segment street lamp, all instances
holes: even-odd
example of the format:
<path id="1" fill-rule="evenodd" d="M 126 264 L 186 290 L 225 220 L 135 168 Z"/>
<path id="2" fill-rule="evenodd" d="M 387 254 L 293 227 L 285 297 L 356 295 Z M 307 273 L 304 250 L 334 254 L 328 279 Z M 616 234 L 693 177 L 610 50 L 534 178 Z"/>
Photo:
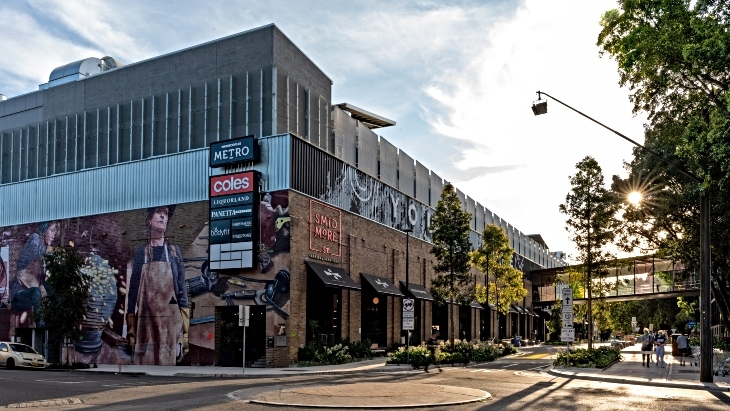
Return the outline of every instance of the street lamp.
<path id="1" fill-rule="evenodd" d="M 700 191 L 700 318 L 701 326 L 700 333 L 700 382 L 712 382 L 712 340 L 710 318 L 711 280 L 710 269 L 711 265 L 710 258 L 710 207 L 709 186 Z M 550 95 L 544 92 L 538 91 L 538 100 L 534 102 L 532 108 L 534 115 L 547 114 L 547 101 L 542 99 L 543 94 L 575 112 L 601 126 L 657 158 L 687 177 L 700 184 L 704 182 L 701 178 L 671 162 L 658 153 L 640 144 L 621 133 L 605 125 Z"/>

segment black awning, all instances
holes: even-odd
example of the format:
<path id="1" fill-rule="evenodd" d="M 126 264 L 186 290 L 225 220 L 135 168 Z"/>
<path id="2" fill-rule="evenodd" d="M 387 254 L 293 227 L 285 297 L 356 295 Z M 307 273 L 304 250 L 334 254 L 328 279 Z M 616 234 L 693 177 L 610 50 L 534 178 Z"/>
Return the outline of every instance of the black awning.
<path id="1" fill-rule="evenodd" d="M 478 309 L 483 310 L 484 308 L 480 303 L 476 301 L 472 301 L 470 305 L 470 307 Z"/>
<path id="2" fill-rule="evenodd" d="M 410 283 L 406 286 L 405 282 L 401 281 L 400 283 L 402 287 L 406 288 L 411 295 L 415 298 L 423 300 L 434 301 L 434 297 L 431 294 L 425 287 L 418 284 Z"/>
<path id="3" fill-rule="evenodd" d="M 497 311 L 497 309 L 495 305 L 490 303 L 489 302 L 488 307 L 493 311 Z"/>
<path id="4" fill-rule="evenodd" d="M 359 274 L 374 288 L 376 292 L 381 294 L 402 297 L 404 297 L 404 295 L 389 279 L 369 274 L 361 273 Z"/>
<path id="5" fill-rule="evenodd" d="M 310 268 L 318 277 L 322 281 L 326 287 L 341 288 L 359 290 L 362 288 L 350 278 L 349 274 L 339 267 L 330 266 L 312 262 L 307 260 L 306 263 Z"/>
<path id="6" fill-rule="evenodd" d="M 519 312 L 514 304 L 513 304 L 509 306 L 509 312 L 511 313 L 515 313 L 519 314 L 521 312 Z"/>
<path id="7" fill-rule="evenodd" d="M 528 313 L 530 315 L 534 316 L 538 316 L 538 315 L 532 308 L 526 307 L 525 309 Z"/>
<path id="8" fill-rule="evenodd" d="M 526 312 L 522 307 L 518 305 L 512 304 L 512 307 L 514 307 L 518 313 L 523 315 L 527 313 Z"/>

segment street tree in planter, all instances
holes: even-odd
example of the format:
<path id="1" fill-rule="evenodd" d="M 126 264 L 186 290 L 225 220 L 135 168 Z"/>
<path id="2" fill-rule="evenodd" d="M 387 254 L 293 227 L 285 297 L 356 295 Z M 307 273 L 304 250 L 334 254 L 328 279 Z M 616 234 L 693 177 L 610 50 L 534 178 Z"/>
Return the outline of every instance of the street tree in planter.
<path id="1" fill-rule="evenodd" d="M 450 339 L 453 344 L 455 334 L 453 316 L 454 304 L 469 304 L 475 297 L 475 288 L 469 273 L 470 265 L 470 247 L 469 235 L 471 214 L 461 209 L 461 203 L 452 184 L 448 182 L 444 187 L 434 215 L 431 220 L 432 241 L 434 245 L 431 251 L 436 260 L 434 268 L 436 274 L 432 282 L 432 293 L 440 303 L 453 302 L 449 305 Z"/>
<path id="2" fill-rule="evenodd" d="M 471 261 L 485 276 L 485 286 L 478 285 L 476 291 L 476 298 L 478 302 L 496 305 L 497 312 L 506 315 L 509 311 L 509 307 L 513 303 L 522 301 L 527 294 L 527 290 L 524 288 L 523 273 L 509 265 L 515 250 L 509 245 L 509 240 L 503 228 L 488 223 L 484 228 L 482 245 L 471 254 Z M 488 323 L 487 328 L 491 330 Z"/>
<path id="3" fill-rule="evenodd" d="M 604 186 L 604 179 L 601 168 L 593 157 L 587 156 L 576 165 L 577 173 L 569 177 L 572 187 L 571 192 L 566 195 L 565 203 L 559 206 L 559 211 L 569 217 L 566 221 L 566 231 L 570 233 L 570 238 L 576 245 L 579 263 L 584 266 L 585 274 L 585 286 L 587 301 L 588 343 L 588 349 L 592 350 L 593 322 L 593 279 L 606 263 L 614 258 L 611 253 L 604 251 L 605 246 L 614 239 L 613 229 L 616 224 L 615 215 L 619 206 L 615 194 Z"/>
<path id="4" fill-rule="evenodd" d="M 76 341 L 81 335 L 79 327 L 88 309 L 88 302 L 90 295 L 90 276 L 81 271 L 85 264 L 85 259 L 79 255 L 76 249 L 70 246 L 56 247 L 49 253 L 44 256 L 45 269 L 47 273 L 46 286 L 48 294 L 42 298 L 39 310 L 35 314 L 37 322 L 43 322 L 49 333 L 49 343 L 60 344 L 65 340 Z M 66 363 L 70 363 L 67 349 L 66 354 Z"/>

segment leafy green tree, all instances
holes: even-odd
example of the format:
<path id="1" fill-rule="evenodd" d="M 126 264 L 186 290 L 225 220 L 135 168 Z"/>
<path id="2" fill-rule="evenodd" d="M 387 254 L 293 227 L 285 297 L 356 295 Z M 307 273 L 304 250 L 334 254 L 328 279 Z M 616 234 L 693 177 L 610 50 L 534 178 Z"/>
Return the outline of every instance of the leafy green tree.
<path id="1" fill-rule="evenodd" d="M 545 323 L 549 334 L 546 338 L 547 341 L 558 341 L 560 338 L 560 330 L 562 325 L 561 306 L 561 302 L 557 301 L 551 308 L 551 312 L 549 321 Z"/>
<path id="2" fill-rule="evenodd" d="M 476 298 L 481 304 L 487 302 L 496 306 L 498 313 L 505 314 L 509 312 L 510 304 L 522 301 L 528 293 L 524 286 L 523 273 L 509 265 L 515 250 L 509 245 L 509 240 L 503 228 L 488 223 L 484 228 L 482 245 L 471 254 L 471 261 L 485 276 L 487 280 L 487 286 L 477 285 Z M 488 323 L 487 328 L 491 329 Z"/>
<path id="3" fill-rule="evenodd" d="M 593 323 L 593 274 L 601 271 L 603 266 L 614 257 L 603 249 L 614 237 L 613 228 L 617 204 L 615 195 L 604 186 L 604 179 L 601 168 L 593 157 L 588 156 L 576 164 L 577 173 L 570 177 L 572 187 L 571 192 L 566 196 L 565 203 L 559 206 L 559 211 L 567 216 L 566 227 L 571 239 L 576 245 L 579 261 L 585 268 L 585 284 L 587 303 L 588 341 L 588 350 L 592 349 Z"/>
<path id="4" fill-rule="evenodd" d="M 452 302 L 449 306 L 450 338 L 453 344 L 455 334 L 453 316 L 454 304 L 469 304 L 475 297 L 475 290 L 469 270 L 470 266 L 470 251 L 471 247 L 469 237 L 471 214 L 462 210 L 460 201 L 452 184 L 448 182 L 444 187 L 434 215 L 431 220 L 432 240 L 434 246 L 431 251 L 436 260 L 434 268 L 436 274 L 432 282 L 432 292 L 439 302 Z"/>
<path id="5" fill-rule="evenodd" d="M 614 178 L 612 190 L 622 194 L 632 190 L 642 190 L 646 199 L 639 206 L 623 205 L 624 223 L 621 228 L 621 244 L 626 251 L 641 247 L 663 251 L 684 263 L 690 273 L 699 269 L 699 195 L 704 191 L 711 200 L 711 234 L 712 294 L 721 314 L 721 321 L 730 329 L 730 218 L 730 154 L 730 9 L 726 1 L 710 0 L 689 1 L 620 0 L 617 8 L 604 13 L 598 44 L 602 51 L 617 62 L 621 86 L 629 88 L 634 113 L 647 113 L 645 146 L 701 178 L 703 183 L 699 184 L 646 152 L 635 148 L 634 159 L 625 166 L 630 173 L 627 179 Z"/>
<path id="6" fill-rule="evenodd" d="M 46 282 L 49 292 L 42 300 L 36 316 L 36 321 L 43 321 L 49 333 L 49 343 L 61 344 L 66 338 L 73 342 L 81 336 L 79 326 L 89 308 L 88 303 L 90 295 L 90 276 L 81 271 L 86 262 L 73 247 L 66 246 L 55 248 L 43 257 L 48 277 Z M 68 349 L 66 355 L 66 362 L 69 363 Z"/>

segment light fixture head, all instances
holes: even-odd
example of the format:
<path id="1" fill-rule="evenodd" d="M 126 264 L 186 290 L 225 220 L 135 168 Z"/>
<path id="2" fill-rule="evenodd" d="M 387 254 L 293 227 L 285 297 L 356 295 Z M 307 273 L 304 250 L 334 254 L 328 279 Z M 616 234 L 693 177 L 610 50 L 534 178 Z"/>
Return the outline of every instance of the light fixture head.
<path id="1" fill-rule="evenodd" d="M 533 101 L 532 110 L 535 116 L 548 113 L 547 112 L 547 101 L 545 100 L 539 100 L 534 102 Z"/>

